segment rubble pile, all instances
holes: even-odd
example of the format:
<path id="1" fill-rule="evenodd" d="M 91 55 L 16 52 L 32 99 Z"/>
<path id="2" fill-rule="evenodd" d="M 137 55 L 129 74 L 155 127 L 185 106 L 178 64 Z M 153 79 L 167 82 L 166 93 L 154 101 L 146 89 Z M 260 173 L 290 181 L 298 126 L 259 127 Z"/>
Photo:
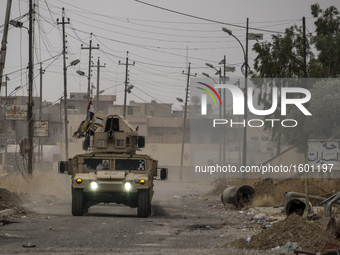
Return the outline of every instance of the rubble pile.
<path id="1" fill-rule="evenodd" d="M 11 208 L 16 207 L 23 205 L 23 201 L 20 198 L 20 197 L 15 194 L 11 192 L 6 189 L 0 188 L 0 211 L 3 210 Z"/>
<path id="2" fill-rule="evenodd" d="M 320 251 L 324 247 L 326 243 L 340 243 L 336 238 L 334 228 L 335 220 L 329 222 L 327 229 L 322 227 L 315 223 L 307 221 L 296 214 L 294 214 L 264 230 L 258 234 L 253 236 L 248 244 L 245 239 L 238 239 L 232 242 L 223 245 L 223 247 L 244 249 L 248 249 L 269 250 L 278 246 L 283 246 L 289 242 L 296 242 L 301 246 L 303 250 Z"/>

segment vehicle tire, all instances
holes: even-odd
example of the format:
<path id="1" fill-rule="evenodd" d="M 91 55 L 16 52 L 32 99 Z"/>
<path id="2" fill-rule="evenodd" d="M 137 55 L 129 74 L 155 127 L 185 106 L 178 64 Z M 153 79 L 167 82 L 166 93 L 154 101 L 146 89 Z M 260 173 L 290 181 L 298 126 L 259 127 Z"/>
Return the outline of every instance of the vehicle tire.
<path id="1" fill-rule="evenodd" d="M 75 216 L 82 216 L 84 213 L 84 202 L 83 189 L 78 189 L 74 188 L 72 191 L 72 215 Z"/>
<path id="2" fill-rule="evenodd" d="M 138 190 L 138 217 L 143 217 L 145 218 L 150 216 L 151 212 L 150 193 L 149 189 L 140 189 L 142 190 Z"/>

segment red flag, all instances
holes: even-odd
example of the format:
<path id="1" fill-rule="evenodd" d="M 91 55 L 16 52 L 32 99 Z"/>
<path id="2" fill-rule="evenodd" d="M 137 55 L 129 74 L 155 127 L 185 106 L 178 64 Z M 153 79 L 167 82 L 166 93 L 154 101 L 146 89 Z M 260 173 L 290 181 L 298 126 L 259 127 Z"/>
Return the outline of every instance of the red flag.
<path id="1" fill-rule="evenodd" d="M 87 119 L 88 121 L 92 120 L 94 113 L 94 108 L 92 104 L 92 98 L 90 98 L 89 104 L 87 110 Z"/>

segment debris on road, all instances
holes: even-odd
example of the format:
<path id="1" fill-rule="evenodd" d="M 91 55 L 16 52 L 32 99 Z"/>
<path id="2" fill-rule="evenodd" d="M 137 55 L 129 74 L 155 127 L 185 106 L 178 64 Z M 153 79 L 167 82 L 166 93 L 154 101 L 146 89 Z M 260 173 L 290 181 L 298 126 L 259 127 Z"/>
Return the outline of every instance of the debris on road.
<path id="1" fill-rule="evenodd" d="M 30 243 L 26 244 L 28 245 L 22 245 L 22 247 L 27 248 L 33 248 L 37 246 Z"/>
<path id="2" fill-rule="evenodd" d="M 315 222 L 309 224 L 301 217 L 296 214 L 293 214 L 286 218 L 286 219 L 274 224 L 270 227 L 263 230 L 256 235 L 252 236 L 252 241 L 248 244 L 245 239 L 238 239 L 229 243 L 222 245 L 222 247 L 237 248 L 268 250 L 278 246 L 282 247 L 289 242 L 296 242 L 305 250 L 311 250 L 318 251 L 322 249 L 326 243 L 337 243 L 339 242 L 331 231 L 330 227 L 326 229 L 321 227 Z"/>
<path id="3" fill-rule="evenodd" d="M 248 185 L 245 185 L 241 186 L 232 186 L 225 189 L 222 194 L 221 197 L 222 202 L 225 206 L 230 205 L 234 205 L 239 208 L 243 207 L 246 204 L 250 202 L 253 198 L 255 194 L 255 191 L 252 187 Z"/>
<path id="4" fill-rule="evenodd" d="M 266 214 L 262 213 L 263 214 L 256 214 L 253 219 L 257 220 L 261 219 L 266 220 Z"/>
<path id="5" fill-rule="evenodd" d="M 0 220 L 0 226 L 2 226 L 13 223 L 18 223 L 18 222 L 6 220 Z"/>
<path id="6" fill-rule="evenodd" d="M 299 246 L 300 245 L 294 242 L 288 242 L 288 243 L 281 247 L 279 246 L 276 247 L 271 249 L 271 250 L 275 250 L 290 251 L 301 250 L 303 249 Z"/>
<path id="7" fill-rule="evenodd" d="M 6 189 L 0 188 L 0 211 L 3 210 L 21 206 L 24 204 L 20 197 L 14 193 L 11 192 Z"/>

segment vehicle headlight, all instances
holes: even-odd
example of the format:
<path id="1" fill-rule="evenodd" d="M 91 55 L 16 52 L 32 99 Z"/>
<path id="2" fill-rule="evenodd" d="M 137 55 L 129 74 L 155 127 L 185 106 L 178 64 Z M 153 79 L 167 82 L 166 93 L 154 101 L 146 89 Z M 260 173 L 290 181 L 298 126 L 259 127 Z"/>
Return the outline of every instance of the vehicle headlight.
<path id="1" fill-rule="evenodd" d="M 132 186 L 130 182 L 126 182 L 124 185 L 126 191 L 127 191 L 131 190 Z"/>
<path id="2" fill-rule="evenodd" d="M 98 186 L 97 182 L 91 182 L 91 187 L 94 191 L 95 190 L 99 187 Z"/>

